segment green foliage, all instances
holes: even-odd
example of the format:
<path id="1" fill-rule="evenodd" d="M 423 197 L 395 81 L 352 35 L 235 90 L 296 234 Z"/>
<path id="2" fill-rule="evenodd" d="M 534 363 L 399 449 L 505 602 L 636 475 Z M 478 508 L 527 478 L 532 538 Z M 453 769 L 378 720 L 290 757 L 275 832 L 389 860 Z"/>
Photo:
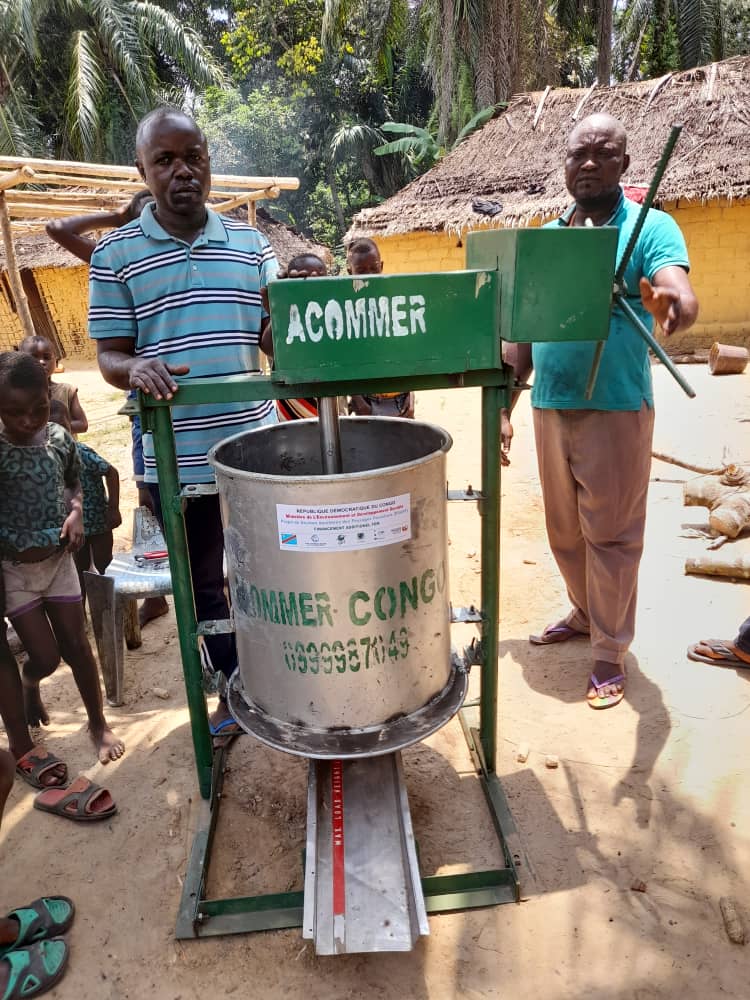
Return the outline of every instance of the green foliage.
<path id="1" fill-rule="evenodd" d="M 231 64 L 235 77 L 239 80 L 282 75 L 301 89 L 317 76 L 323 57 L 320 39 L 323 11 L 323 0 L 235 0 L 233 19 L 220 38 Z"/>
<path id="2" fill-rule="evenodd" d="M 404 137 L 386 143 L 375 148 L 375 155 L 382 156 L 396 154 L 405 156 L 412 165 L 428 170 L 437 160 L 443 154 L 444 150 L 438 143 L 435 136 L 426 129 L 405 123 L 387 122 L 381 126 L 383 132 L 390 134 L 400 134 Z"/>
<path id="3" fill-rule="evenodd" d="M 723 18 L 726 57 L 750 54 L 750 0 L 728 0 L 724 7 Z"/>
<path id="4" fill-rule="evenodd" d="M 677 70 L 680 65 L 679 43 L 675 16 L 671 14 L 664 19 L 654 18 L 646 27 L 640 49 L 640 60 L 641 72 L 645 78 L 658 77 L 668 72 Z"/>
<path id="5" fill-rule="evenodd" d="M 307 201 L 311 180 L 305 177 L 305 150 L 307 134 L 298 104 L 275 91 L 268 83 L 244 96 L 238 89 L 208 88 L 195 112 L 196 120 L 206 134 L 212 159 L 212 168 L 215 172 L 267 176 L 303 176 L 299 191 L 283 193 L 283 208 L 277 209 L 277 202 L 269 202 L 268 207 L 294 225 L 307 226 Z"/>
<path id="6" fill-rule="evenodd" d="M 721 60 L 732 51 L 735 44 L 742 50 L 743 24 L 746 47 L 750 17 L 747 0 L 629 0 L 618 12 L 615 22 L 616 31 L 615 58 L 622 74 L 631 78 L 657 76 L 669 71 L 685 69 L 704 63 Z M 731 22 L 733 34 L 726 31 Z"/>
<path id="7" fill-rule="evenodd" d="M 381 126 L 381 131 L 388 134 L 395 134 L 403 136 L 379 146 L 374 149 L 376 156 L 402 156 L 407 159 L 415 174 L 424 172 L 444 156 L 447 150 L 438 143 L 435 133 L 428 128 L 423 128 L 405 123 L 387 122 Z M 449 149 L 454 149 L 471 134 L 490 120 L 505 103 L 480 110 L 468 121 L 461 130 Z"/>
<path id="8" fill-rule="evenodd" d="M 195 88 L 219 82 L 223 76 L 200 37 L 175 14 L 149 0 L 0 0 L 0 143 L 6 152 L 42 147 L 45 154 L 77 159 L 126 161 L 132 158 L 132 142 L 138 118 L 168 94 L 182 103 L 188 86 Z"/>

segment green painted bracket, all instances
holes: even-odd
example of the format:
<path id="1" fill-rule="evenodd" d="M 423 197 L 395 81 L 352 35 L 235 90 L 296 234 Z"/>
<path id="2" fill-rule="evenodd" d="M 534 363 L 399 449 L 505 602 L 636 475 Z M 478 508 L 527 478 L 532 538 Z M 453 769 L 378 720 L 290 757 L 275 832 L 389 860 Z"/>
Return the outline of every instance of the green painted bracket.
<path id="1" fill-rule="evenodd" d="M 504 341 L 525 342 L 604 341 L 608 338 L 618 235 L 615 227 L 569 228 L 501 229 L 470 233 L 466 238 L 466 267 L 497 270 L 499 274 L 500 335 Z"/>

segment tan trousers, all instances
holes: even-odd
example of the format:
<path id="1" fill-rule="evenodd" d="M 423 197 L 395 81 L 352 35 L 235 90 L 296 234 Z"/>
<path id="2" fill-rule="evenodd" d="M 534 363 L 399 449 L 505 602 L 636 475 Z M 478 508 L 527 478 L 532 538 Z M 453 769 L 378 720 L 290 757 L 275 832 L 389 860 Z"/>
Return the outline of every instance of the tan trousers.
<path id="1" fill-rule="evenodd" d="M 654 418 L 654 412 L 644 403 L 640 411 L 560 410 L 533 409 L 538 460 L 549 543 L 566 585 L 573 609 L 566 620 L 572 627 L 591 634 L 591 645 L 595 660 L 621 664 L 634 636 L 638 571 L 643 545 Z"/>

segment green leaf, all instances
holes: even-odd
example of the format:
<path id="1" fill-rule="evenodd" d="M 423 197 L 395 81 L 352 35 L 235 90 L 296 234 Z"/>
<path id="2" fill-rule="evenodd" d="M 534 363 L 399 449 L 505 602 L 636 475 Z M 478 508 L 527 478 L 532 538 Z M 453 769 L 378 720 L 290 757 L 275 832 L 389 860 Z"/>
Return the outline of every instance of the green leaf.
<path id="1" fill-rule="evenodd" d="M 377 155 L 382 156 L 395 153 L 407 153 L 413 151 L 418 142 L 417 137 L 408 137 L 392 141 L 377 147 L 372 151 Z"/>
<path id="2" fill-rule="evenodd" d="M 466 138 L 493 118 L 497 110 L 501 108 L 507 107 L 507 103 L 501 103 L 480 110 L 469 120 L 459 133 L 452 148 L 456 147 Z"/>

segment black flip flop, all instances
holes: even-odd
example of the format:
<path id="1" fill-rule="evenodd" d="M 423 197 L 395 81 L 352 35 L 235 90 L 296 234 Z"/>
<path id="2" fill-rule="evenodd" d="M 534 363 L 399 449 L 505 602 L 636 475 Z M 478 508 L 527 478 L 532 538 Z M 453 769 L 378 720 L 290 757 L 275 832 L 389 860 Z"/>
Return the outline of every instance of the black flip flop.
<path id="1" fill-rule="evenodd" d="M 732 647 L 732 643 L 726 640 L 706 639 L 688 647 L 687 655 L 689 659 L 714 665 L 750 669 L 750 656 L 746 661 L 737 656 Z M 701 646 L 707 648 L 712 652 L 707 654 L 701 653 L 697 648 Z"/>

